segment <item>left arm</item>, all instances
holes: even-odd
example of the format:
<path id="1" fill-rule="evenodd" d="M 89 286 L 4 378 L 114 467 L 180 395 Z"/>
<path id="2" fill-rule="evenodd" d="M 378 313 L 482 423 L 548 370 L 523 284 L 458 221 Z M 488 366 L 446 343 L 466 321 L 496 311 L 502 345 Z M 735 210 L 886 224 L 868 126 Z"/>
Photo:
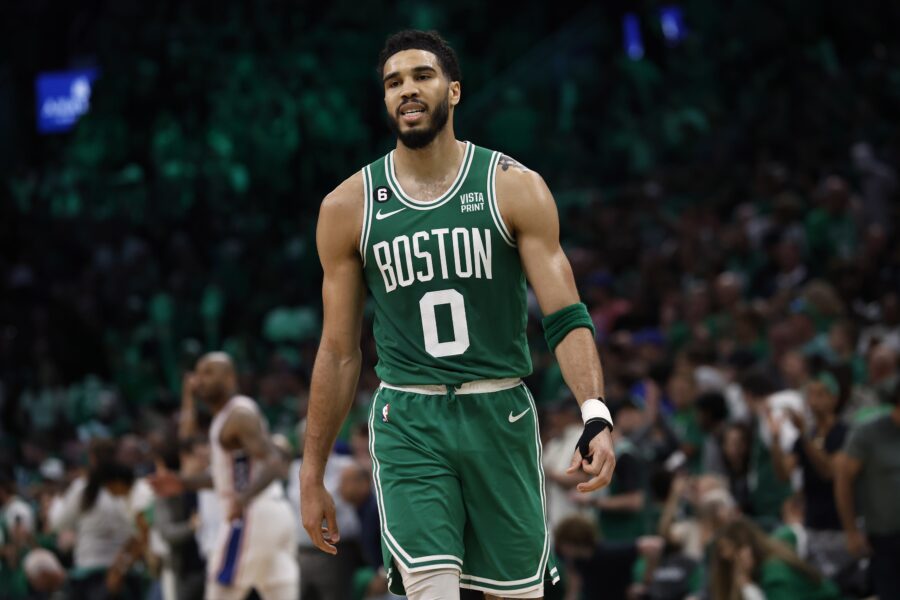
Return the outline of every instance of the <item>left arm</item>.
<path id="1" fill-rule="evenodd" d="M 237 505 L 232 507 L 232 517 L 236 517 L 249 503 L 253 498 L 278 478 L 285 478 L 287 474 L 287 466 L 265 432 L 260 417 L 256 414 L 247 410 L 241 409 L 234 411 L 228 418 L 222 429 L 221 435 L 224 447 L 239 447 L 246 452 L 253 462 L 252 478 L 246 489 L 237 494 L 234 501 Z"/>
<path id="2" fill-rule="evenodd" d="M 521 261 L 527 278 L 534 290 L 543 313 L 548 315 L 578 302 L 579 298 L 570 264 L 559 243 L 559 222 L 555 201 L 545 182 L 538 174 L 503 156 L 496 177 L 497 197 L 501 213 L 516 241 Z M 570 331 L 554 350 L 566 382 L 580 406 L 587 399 L 604 397 L 604 382 L 599 355 L 591 332 L 585 328 L 578 328 Z M 582 458 L 576 449 L 569 472 L 574 472 L 579 466 L 593 477 L 588 482 L 577 485 L 580 492 L 587 492 L 609 485 L 615 465 L 615 459 L 610 432 L 607 428 L 590 441 L 591 461 Z"/>

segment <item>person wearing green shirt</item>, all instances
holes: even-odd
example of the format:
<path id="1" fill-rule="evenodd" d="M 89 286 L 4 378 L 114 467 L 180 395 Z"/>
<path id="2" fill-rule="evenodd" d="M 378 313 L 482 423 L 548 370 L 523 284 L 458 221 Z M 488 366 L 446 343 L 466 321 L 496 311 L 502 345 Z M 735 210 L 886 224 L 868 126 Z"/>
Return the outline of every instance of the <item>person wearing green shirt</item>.
<path id="1" fill-rule="evenodd" d="M 710 596 L 719 600 L 837 600 L 841 596 L 834 584 L 826 580 L 812 567 L 803 562 L 787 545 L 768 536 L 757 526 L 748 520 L 741 518 L 729 523 L 722 528 L 716 540 L 711 560 Z"/>

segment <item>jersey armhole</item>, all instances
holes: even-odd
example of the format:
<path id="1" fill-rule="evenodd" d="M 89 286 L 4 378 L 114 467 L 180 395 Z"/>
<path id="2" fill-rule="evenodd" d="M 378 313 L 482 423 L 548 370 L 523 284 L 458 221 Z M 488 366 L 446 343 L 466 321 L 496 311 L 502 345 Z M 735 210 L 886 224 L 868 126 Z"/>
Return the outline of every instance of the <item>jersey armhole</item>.
<path id="1" fill-rule="evenodd" d="M 499 209 L 499 204 L 496 197 L 496 172 L 501 153 L 496 151 L 492 155 L 490 161 L 488 171 L 486 186 L 488 198 L 488 204 L 492 219 L 504 242 L 512 247 L 516 247 L 516 242 L 506 226 Z"/>
<path id="2" fill-rule="evenodd" d="M 366 267 L 366 255 L 368 241 L 371 225 L 373 208 L 372 203 L 371 176 L 370 166 L 367 166 L 362 169 L 364 202 L 363 203 L 363 219 L 360 240 L 359 250 L 363 266 Z"/>

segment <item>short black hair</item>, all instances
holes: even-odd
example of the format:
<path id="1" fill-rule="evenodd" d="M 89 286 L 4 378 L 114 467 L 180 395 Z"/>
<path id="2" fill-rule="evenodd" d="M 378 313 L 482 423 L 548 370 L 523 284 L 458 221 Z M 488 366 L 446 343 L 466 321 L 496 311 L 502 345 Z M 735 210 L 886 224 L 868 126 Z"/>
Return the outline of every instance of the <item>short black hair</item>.
<path id="1" fill-rule="evenodd" d="M 377 70 L 380 78 L 383 74 L 384 65 L 389 58 L 395 54 L 404 50 L 415 49 L 431 52 L 436 56 L 443 72 L 452 81 L 461 81 L 461 71 L 456 53 L 437 31 L 433 30 L 428 31 L 416 30 L 402 30 L 388 37 L 380 54 Z"/>
<path id="2" fill-rule="evenodd" d="M 714 423 L 719 423 L 728 419 L 728 409 L 725 397 L 720 392 L 707 392 L 696 398 L 696 409 L 700 412 L 707 414 Z"/>

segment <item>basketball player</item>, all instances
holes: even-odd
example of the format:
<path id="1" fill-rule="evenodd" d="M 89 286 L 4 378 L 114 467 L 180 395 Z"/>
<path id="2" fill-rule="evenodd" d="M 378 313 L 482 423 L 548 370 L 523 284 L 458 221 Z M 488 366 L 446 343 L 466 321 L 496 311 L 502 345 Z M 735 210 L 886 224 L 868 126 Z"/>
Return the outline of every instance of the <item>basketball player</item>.
<path id="1" fill-rule="evenodd" d="M 403 31 L 387 39 L 379 64 L 389 123 L 398 137 L 396 149 L 350 177 L 324 199 L 318 220 L 317 245 L 323 268 L 324 325 L 313 374 L 301 483 L 302 525 L 320 549 L 333 554 L 339 537 L 333 501 L 322 484 L 326 458 L 352 403 L 360 370 L 360 335 L 366 287 L 375 304 L 374 332 L 379 360 L 375 370 L 383 382 L 372 399 L 369 442 L 381 521 L 383 552 L 391 591 L 416 599 L 459 599 L 459 587 L 479 590 L 492 597 L 542 598 L 545 579 L 555 583 L 560 578 L 551 558 L 534 398 L 520 380 L 532 370 L 526 335 L 526 275 L 543 310 L 546 337 L 581 408 L 586 425 L 568 471 L 587 474 L 578 489 L 584 493 L 609 484 L 615 464 L 610 432 L 612 421 L 603 399 L 603 378 L 588 311 L 579 300 L 570 266 L 559 244 L 556 203 L 541 177 L 507 156 L 454 138 L 453 113 L 461 98 L 460 72 L 454 52 L 435 32 Z"/>
<path id="2" fill-rule="evenodd" d="M 299 569 L 295 555 L 296 541 L 295 520 L 280 481 L 285 476 L 286 468 L 277 450 L 271 443 L 264 419 L 253 399 L 238 394 L 234 365 L 227 353 L 215 352 L 201 357 L 194 374 L 193 392 L 214 412 L 210 429 L 211 473 L 188 477 L 169 472 L 158 473 L 150 480 L 159 495 L 173 495 L 188 490 L 214 486 L 228 520 L 218 531 L 216 546 L 207 563 L 206 600 L 241 600 L 254 588 L 264 600 L 296 600 L 299 593 Z"/>

